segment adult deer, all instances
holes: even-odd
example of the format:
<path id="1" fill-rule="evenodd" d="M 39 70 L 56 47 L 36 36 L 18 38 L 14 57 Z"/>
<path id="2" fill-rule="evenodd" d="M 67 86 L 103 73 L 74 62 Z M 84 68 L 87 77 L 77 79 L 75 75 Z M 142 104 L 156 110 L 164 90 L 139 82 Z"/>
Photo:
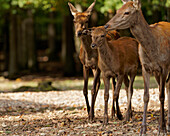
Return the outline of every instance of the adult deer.
<path id="1" fill-rule="evenodd" d="M 104 98 L 105 103 L 104 118 L 104 124 L 108 124 L 108 104 L 109 94 L 110 82 L 110 78 L 117 78 L 116 88 L 115 91 L 119 92 L 121 88 L 122 82 L 124 80 L 125 85 L 128 89 L 128 100 L 126 116 L 126 120 L 129 121 L 131 116 L 132 116 L 131 104 L 131 100 L 133 92 L 133 83 L 136 75 L 139 62 L 138 51 L 138 43 L 135 39 L 128 37 L 123 37 L 116 40 L 112 40 L 108 41 L 106 37 L 107 32 L 103 26 L 99 26 L 101 27 L 92 28 L 91 31 L 86 33 L 91 34 L 92 38 L 92 42 L 91 46 L 93 49 L 97 49 L 99 57 L 98 64 L 99 67 L 102 73 L 104 83 L 105 87 Z M 129 82 L 128 76 L 130 77 L 130 81 Z"/>
<path id="2" fill-rule="evenodd" d="M 84 84 L 83 92 L 86 102 L 87 110 L 89 117 L 90 120 L 93 120 L 94 116 L 94 107 L 95 101 L 100 85 L 100 70 L 98 67 L 98 55 L 97 50 L 93 50 L 90 48 L 91 42 L 91 36 L 87 35 L 82 35 L 83 30 L 87 29 L 88 28 L 88 24 L 89 18 L 92 12 L 92 10 L 95 4 L 95 0 L 89 7 L 86 11 L 82 12 L 78 12 L 76 8 L 70 3 L 68 3 L 71 12 L 74 17 L 75 33 L 76 36 L 80 38 L 81 42 L 80 51 L 79 57 L 81 62 L 83 65 Z M 93 70 L 94 78 L 93 85 L 91 93 L 92 97 L 91 103 L 91 107 L 90 108 L 88 97 L 88 86 L 89 70 L 91 69 Z M 111 40 L 111 38 L 110 35 L 115 38 L 115 39 L 119 38 L 119 34 L 115 31 L 112 31 L 109 36 L 108 34 L 106 39 Z M 120 118 L 122 117 L 121 113 L 118 112 L 118 118 Z M 113 81 L 113 87 L 115 83 L 115 82 L 114 78 Z M 115 107 L 111 108 L 114 109 L 114 108 Z"/>
<path id="3" fill-rule="evenodd" d="M 164 113 L 164 109 L 165 87 L 165 83 L 167 76 L 170 71 L 170 23 L 166 22 L 160 22 L 152 25 L 148 25 L 148 24 L 144 18 L 141 9 L 141 4 L 140 0 L 133 0 L 133 2 L 129 0 L 122 0 L 124 4 L 117 12 L 115 16 L 107 23 L 106 22 L 105 28 L 107 28 L 107 30 L 119 29 L 123 29 L 130 28 L 131 31 L 140 44 L 139 49 L 139 54 L 142 65 L 142 70 L 144 81 L 144 107 L 143 120 L 141 129 L 140 134 L 146 134 L 147 129 L 146 128 L 146 118 L 147 110 L 149 99 L 149 86 L 150 74 L 153 73 L 159 86 L 159 90 L 160 94 L 159 93 L 160 107 L 160 114 L 159 133 L 161 132 L 166 133 L 166 129 Z M 168 95 L 168 126 L 167 128 L 170 133 L 170 95 Z M 115 99 L 117 96 L 117 92 L 115 92 Z"/>

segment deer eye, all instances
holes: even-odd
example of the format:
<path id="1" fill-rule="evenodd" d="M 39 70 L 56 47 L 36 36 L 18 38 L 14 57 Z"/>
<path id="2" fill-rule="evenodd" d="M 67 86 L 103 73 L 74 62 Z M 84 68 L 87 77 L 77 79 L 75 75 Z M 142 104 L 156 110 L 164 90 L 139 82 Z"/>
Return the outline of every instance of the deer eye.
<path id="1" fill-rule="evenodd" d="M 101 37 L 105 37 L 105 35 L 101 35 Z"/>
<path id="2" fill-rule="evenodd" d="M 129 15 L 130 12 L 125 12 L 124 15 Z"/>

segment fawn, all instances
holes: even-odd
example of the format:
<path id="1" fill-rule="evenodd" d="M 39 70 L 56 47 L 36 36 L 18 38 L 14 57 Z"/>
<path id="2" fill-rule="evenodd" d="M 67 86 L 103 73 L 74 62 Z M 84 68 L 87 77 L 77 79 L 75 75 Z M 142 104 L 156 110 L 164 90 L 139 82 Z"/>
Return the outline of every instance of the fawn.
<path id="1" fill-rule="evenodd" d="M 103 26 L 99 26 L 101 27 L 94 27 L 90 30 L 86 30 L 87 35 L 91 35 L 92 37 L 92 41 L 91 48 L 96 50 L 97 49 L 99 57 L 98 64 L 99 67 L 102 73 L 104 83 L 105 87 L 104 98 L 105 103 L 104 118 L 104 124 L 108 124 L 108 103 L 109 95 L 110 79 L 111 77 L 116 78 L 117 78 L 117 81 L 115 90 L 118 94 L 115 95 L 119 96 L 119 91 L 120 91 L 123 80 L 124 80 L 125 85 L 128 90 L 127 94 L 128 98 L 127 110 L 126 115 L 126 120 L 129 121 L 131 116 L 132 116 L 131 101 L 132 96 L 133 92 L 133 83 L 136 75 L 139 62 L 138 51 L 138 43 L 135 39 L 128 37 L 123 37 L 116 40 L 112 40 L 108 41 L 106 37 L 107 32 Z M 130 81 L 129 82 L 128 76 L 130 77 Z"/>

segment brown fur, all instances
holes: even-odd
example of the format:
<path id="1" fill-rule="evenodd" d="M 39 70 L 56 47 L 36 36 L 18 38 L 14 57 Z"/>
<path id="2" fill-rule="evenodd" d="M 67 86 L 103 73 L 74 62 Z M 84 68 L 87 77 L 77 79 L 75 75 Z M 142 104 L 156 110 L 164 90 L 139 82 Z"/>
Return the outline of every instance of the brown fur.
<path id="1" fill-rule="evenodd" d="M 94 6 L 95 2 L 93 2 L 89 8 L 85 11 L 81 13 L 82 12 L 78 12 L 74 6 L 70 3 L 68 3 L 72 14 L 74 16 L 75 34 L 75 35 L 79 37 L 81 41 L 80 52 L 79 56 L 80 60 L 83 65 L 83 66 L 84 86 L 83 91 L 85 97 L 87 108 L 88 113 L 90 121 L 91 120 L 93 120 L 94 116 L 94 109 L 95 99 L 96 99 L 100 84 L 100 70 L 98 67 L 98 54 L 97 50 L 93 50 L 90 48 L 91 42 L 91 37 L 87 35 L 82 35 L 83 30 L 87 29 L 88 27 L 89 16 L 91 15 L 91 12 Z M 88 94 L 88 86 L 89 70 L 92 69 L 93 71 L 94 78 L 93 83 L 92 92 L 91 109 L 89 105 Z M 119 36 L 119 34 L 115 31 L 113 31 L 108 37 L 109 41 L 111 39 L 110 35 L 114 38 L 120 37 Z M 115 82 L 114 80 L 113 82 Z"/>
<path id="2" fill-rule="evenodd" d="M 108 30 L 117 29 L 123 29 L 130 28 L 130 29 L 132 33 L 139 42 L 140 44 L 139 50 L 139 54 L 142 65 L 142 70 L 144 81 L 144 106 L 143 121 L 141 130 L 141 134 L 145 134 L 147 129 L 146 128 L 146 118 L 147 108 L 149 100 L 149 84 L 150 74 L 152 74 L 153 73 L 159 86 L 160 93 L 159 98 L 161 104 L 160 105 L 160 128 L 159 130 L 164 133 L 166 132 L 165 118 L 164 115 L 164 109 L 165 87 L 165 83 L 167 76 L 170 71 L 170 23 L 166 22 L 160 22 L 152 25 L 148 25 L 148 24 L 144 18 L 141 9 L 141 5 L 140 0 L 134 0 L 134 2 L 131 1 L 127 3 L 123 0 L 125 4 L 118 10 L 116 15 L 106 24 L 108 26 Z M 170 131 L 170 95 L 168 95 L 168 127 L 168 131 Z M 170 83 L 169 81 L 168 84 Z"/>
<path id="3" fill-rule="evenodd" d="M 113 31 L 109 31 L 106 36 L 107 40 L 107 41 L 115 39 L 115 40 L 119 38 L 120 38 L 120 34 L 115 30 L 111 30 Z"/>
<path id="4" fill-rule="evenodd" d="M 116 40 L 107 41 L 106 36 L 103 37 L 103 35 L 106 35 L 106 30 L 102 27 L 97 27 L 95 28 L 94 28 L 91 34 L 92 36 L 92 46 L 95 50 L 97 48 L 99 56 L 98 65 L 102 73 L 105 86 L 105 97 L 104 95 L 105 102 L 105 106 L 104 123 L 108 123 L 108 116 L 107 107 L 108 102 L 110 77 L 117 77 L 118 80 L 116 85 L 115 96 L 113 97 L 119 96 L 119 93 L 123 79 L 124 79 L 125 85 L 128 89 L 128 103 L 126 116 L 126 120 L 129 121 L 131 114 L 132 116 L 131 105 L 131 99 L 133 91 L 133 82 L 136 75 L 139 61 L 138 52 L 138 43 L 135 39 L 127 37 L 123 37 Z M 127 77 L 130 76 L 130 83 Z"/>

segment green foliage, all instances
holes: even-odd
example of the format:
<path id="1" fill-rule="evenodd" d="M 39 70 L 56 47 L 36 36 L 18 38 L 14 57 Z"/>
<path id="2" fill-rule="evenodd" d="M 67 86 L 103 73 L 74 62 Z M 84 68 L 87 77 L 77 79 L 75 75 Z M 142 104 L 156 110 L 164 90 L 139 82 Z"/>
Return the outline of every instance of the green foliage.
<path id="1" fill-rule="evenodd" d="M 103 7 L 101 7 L 100 12 L 103 13 L 109 12 L 110 13 L 114 13 L 116 9 L 117 10 L 118 9 L 123 5 L 121 0 L 105 0 L 103 3 Z"/>
<path id="2" fill-rule="evenodd" d="M 170 9 L 170 0 L 167 0 L 166 3 L 166 7 L 169 7 Z"/>
<path id="3" fill-rule="evenodd" d="M 47 12 L 55 11 L 58 12 L 65 14 L 67 11 L 68 13 L 68 4 L 67 6 L 68 1 L 69 1 L 74 4 L 78 3 L 79 5 L 80 3 L 83 8 L 87 8 L 94 0 L 0 0 L 0 10 L 16 10 L 16 8 L 25 9 L 30 8 L 34 10 L 41 10 Z M 96 0 L 96 2 L 95 9 L 103 14 L 106 13 L 113 13 L 122 6 L 122 1 L 120 0 Z M 170 7 L 170 1 L 168 0 L 142 0 L 142 5 L 151 10 L 157 9 L 160 7 Z M 148 15 L 151 15 L 151 11 L 148 11 Z M 16 11 L 12 11 L 15 13 L 16 13 Z M 11 6 L 12 8 L 12 9 L 10 8 Z"/>

